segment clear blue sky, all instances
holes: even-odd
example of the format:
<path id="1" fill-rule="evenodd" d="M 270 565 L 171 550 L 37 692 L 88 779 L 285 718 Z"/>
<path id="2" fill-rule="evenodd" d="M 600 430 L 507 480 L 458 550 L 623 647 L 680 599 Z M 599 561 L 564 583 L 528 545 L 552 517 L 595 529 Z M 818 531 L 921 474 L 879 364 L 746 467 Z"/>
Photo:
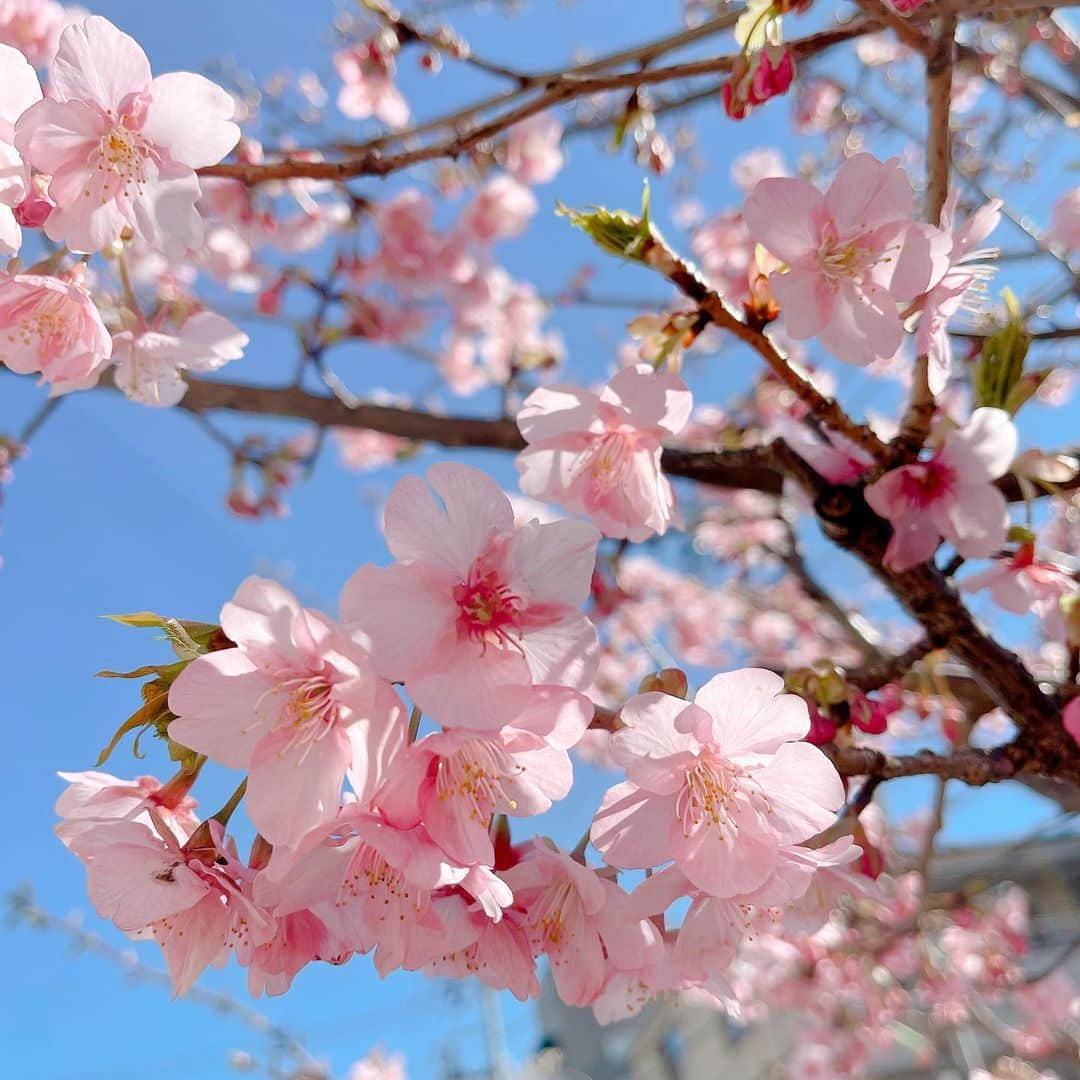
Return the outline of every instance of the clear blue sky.
<path id="1" fill-rule="evenodd" d="M 92 679 L 94 670 L 154 662 L 165 650 L 153 637 L 99 620 L 101 613 L 149 608 L 180 616 L 211 619 L 242 577 L 256 570 L 284 578 L 308 601 L 332 609 L 341 583 L 361 561 L 386 559 L 372 508 L 401 470 L 358 477 L 342 472 L 329 452 L 311 481 L 291 494 L 291 518 L 255 524 L 229 517 L 221 503 L 227 480 L 225 457 L 181 414 L 160 414 L 107 394 L 69 398 L 35 441 L 2 508 L 0 596 L 0 708 L 8 773 L 0 794 L 6 841 L 0 891 L 32 881 L 40 903 L 52 911 L 86 910 L 86 924 L 122 946 L 127 941 L 99 920 L 86 904 L 83 871 L 52 836 L 55 770 L 89 768 L 110 731 L 133 708 L 133 685 Z M 118 968 L 96 957 L 70 955 L 60 939 L 21 929 L 0 934 L 7 978 L 0 1021 L 5 1078 L 120 1080 L 151 1073 L 162 1080 L 234 1076 L 224 1062 L 229 1047 L 263 1050 L 259 1037 L 192 1004 L 172 1002 L 156 987 L 132 989 Z M 300 975 L 290 995 L 259 1004 L 269 1016 L 295 1030 L 340 1070 L 376 1045 L 406 1052 L 414 1078 L 436 1076 L 445 1047 L 453 1043 L 465 1065 L 482 1062 L 475 990 L 403 974 L 381 982 L 363 957 L 341 969 L 313 966 Z M 184 4 L 104 0 L 92 5 L 142 42 L 157 72 L 198 68 L 209 58 L 230 54 L 259 77 L 280 69 L 328 71 L 326 42 L 334 5 L 318 0 L 191 0 Z M 555 201 L 636 206 L 641 191 L 639 170 L 589 144 L 576 142 L 568 171 L 540 192 L 543 207 L 530 235 L 504 249 L 509 268 L 555 292 L 583 262 L 597 263 L 605 290 L 663 297 L 665 291 L 637 271 L 600 262 L 585 242 L 550 214 Z M 514 21 L 464 14 L 458 23 L 479 53 L 512 55 L 526 67 L 559 63 L 579 41 L 612 48 L 677 24 L 674 0 L 613 5 L 594 1 L 567 6 L 536 3 Z M 774 107 L 741 126 L 712 117 L 701 125 L 700 152 L 713 170 L 697 192 L 712 211 L 733 202 L 726 161 L 742 150 L 767 141 L 791 147 L 786 110 Z M 949 823 L 954 838 L 1015 834 L 1043 812 L 1032 800 L 964 792 Z M 609 368 L 623 315 L 586 311 L 559 314 L 578 378 L 593 378 Z M 335 365 L 356 389 L 418 390 L 423 374 L 371 350 L 352 349 L 335 356 Z M 229 371 L 238 379 L 273 380 L 294 361 L 289 337 L 259 325 L 245 359 Z M 487 84 L 449 72 L 435 81 L 414 74 L 409 58 L 404 78 L 422 117 Z M 545 821 L 545 828 L 564 842 L 574 842 L 607 780 L 583 768 L 579 795 Z M 698 397 L 717 399 L 752 373 L 749 358 L 726 353 L 719 372 L 690 369 Z M 41 398 L 30 379 L 0 383 L 0 431 L 15 432 Z M 525 1055 L 538 1035 L 530 1011 L 507 1000 L 504 1009 L 514 1055 Z M 146 763 L 132 762 L 123 748 L 109 764 L 116 773 L 169 772 L 154 746 Z M 492 454 L 462 455 L 512 485 L 512 464 Z M 204 984 L 246 996 L 242 972 L 209 972 Z M 663 181 L 653 196 L 662 220 L 676 197 Z M 858 392 L 862 375 L 847 368 L 840 392 Z M 155 948 L 141 947 L 144 960 L 160 964 Z M 493 403 L 482 397 L 463 406 L 480 411 Z M 411 469 L 436 460 L 429 450 Z"/>

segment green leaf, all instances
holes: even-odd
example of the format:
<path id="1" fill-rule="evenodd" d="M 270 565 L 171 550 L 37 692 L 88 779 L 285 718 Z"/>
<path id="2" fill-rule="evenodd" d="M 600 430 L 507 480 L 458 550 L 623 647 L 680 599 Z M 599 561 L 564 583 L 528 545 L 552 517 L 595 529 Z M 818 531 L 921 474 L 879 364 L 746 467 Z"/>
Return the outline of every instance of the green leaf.
<path id="1" fill-rule="evenodd" d="M 148 700 L 119 727 L 109 742 L 100 753 L 96 762 L 97 767 L 102 766 L 125 735 L 132 731 L 157 725 L 170 716 L 167 705 L 168 691 L 164 690 Z"/>
<path id="2" fill-rule="evenodd" d="M 975 367 L 973 386 L 976 405 L 1002 408 L 1014 414 L 1036 390 L 1040 382 L 1030 386 L 1030 378 L 1025 379 L 1023 369 L 1031 340 L 1025 328 L 1023 312 L 1014 294 L 1008 288 L 1001 293 L 1006 309 L 1006 322 L 984 340 L 980 356 Z"/>

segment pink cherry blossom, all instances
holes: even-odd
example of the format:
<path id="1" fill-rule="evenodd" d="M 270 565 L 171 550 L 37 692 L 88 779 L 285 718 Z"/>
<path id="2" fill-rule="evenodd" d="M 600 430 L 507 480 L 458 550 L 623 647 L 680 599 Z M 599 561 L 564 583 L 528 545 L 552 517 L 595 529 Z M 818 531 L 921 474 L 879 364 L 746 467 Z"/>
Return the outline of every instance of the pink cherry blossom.
<path id="1" fill-rule="evenodd" d="M 668 372 L 654 372 L 649 364 L 640 364 L 617 373 L 599 393 L 562 385 L 540 388 L 528 396 L 516 421 L 529 446 L 517 458 L 521 489 L 526 495 L 557 503 L 570 511 L 587 514 L 606 535 L 638 541 L 666 532 L 675 511 L 674 493 L 660 466 L 662 441 L 681 432 L 692 409 L 692 396 L 680 378 Z"/>
<path id="2" fill-rule="evenodd" d="M 112 340 L 91 297 L 78 280 L 28 274 L 11 276 L 0 273 L 0 324 L 7 328 L 0 342 L 0 363 L 19 374 L 40 373 L 42 382 L 50 383 L 50 397 L 94 386 L 112 355 Z"/>
<path id="3" fill-rule="evenodd" d="M 51 62 L 56 52 L 62 31 L 66 25 L 88 13 L 84 9 L 77 7 L 65 7 L 53 0 L 0 0 L 0 41 L 17 49 L 35 66 L 42 66 Z"/>
<path id="4" fill-rule="evenodd" d="M 948 255 L 948 269 L 928 293 L 916 300 L 914 305 L 921 313 L 915 339 L 916 353 L 929 356 L 928 376 L 931 392 L 936 395 L 944 390 L 952 365 L 952 351 L 947 325 L 952 316 L 962 307 L 967 296 L 994 271 L 985 260 L 996 256 L 996 250 L 977 247 L 995 230 L 1000 219 L 1001 200 L 993 199 L 986 203 L 960 225 L 953 224 L 959 193 L 952 191 L 941 214 L 941 230 L 949 238 L 951 245 Z"/>
<path id="5" fill-rule="evenodd" d="M 482 246 L 488 246 L 502 239 L 519 235 L 525 228 L 538 207 L 537 199 L 529 189 L 510 176 L 501 175 L 488 180 L 477 192 L 473 199 L 462 212 L 458 227 L 465 237 Z"/>
<path id="6" fill-rule="evenodd" d="M 367 42 L 335 53 L 333 63 L 343 84 L 337 100 L 338 107 L 343 115 L 352 119 L 364 119 L 373 116 L 392 128 L 402 128 L 409 122 L 409 106 L 394 82 L 396 63 L 394 52 L 386 48 L 380 40 L 374 38 Z"/>
<path id="7" fill-rule="evenodd" d="M 375 266 L 385 279 L 403 291 L 420 296 L 435 290 L 439 282 L 460 274 L 464 248 L 460 240 L 453 242 L 432 226 L 431 221 L 434 211 L 432 200 L 414 188 L 408 188 L 379 204 L 374 213 L 374 223 L 379 237 L 379 249 L 375 258 Z"/>
<path id="8" fill-rule="evenodd" d="M 445 947 L 426 964 L 425 970 L 432 975 L 462 978 L 473 976 L 495 990 L 509 990 L 520 1002 L 539 996 L 540 992 L 525 914 L 512 908 L 505 911 L 499 921 L 494 921 L 462 895 L 461 890 L 452 890 L 448 895 L 436 898 L 432 903 L 446 934 Z"/>
<path id="9" fill-rule="evenodd" d="M 204 968 L 227 952 L 230 946 L 260 939 L 272 931 L 270 920 L 247 898 L 241 886 L 243 870 L 231 855 L 217 822 L 210 826 L 211 847 L 194 850 L 182 846 L 165 826 L 123 820 L 105 821 L 73 838 L 72 848 L 86 864 L 89 897 L 98 912 L 128 934 L 150 929 L 162 948 L 176 994 L 184 995 Z"/>
<path id="10" fill-rule="evenodd" d="M 1017 433 L 1008 413 L 994 408 L 976 409 L 967 425 L 946 435 L 939 449 L 927 460 L 891 470 L 865 489 L 866 500 L 875 512 L 893 524 L 893 534 L 885 554 L 886 565 L 899 573 L 930 559 L 942 538 L 948 540 L 964 558 L 985 558 L 999 549 L 1005 541 L 1008 522 L 1007 501 L 993 482 L 1007 471 L 1016 451 Z"/>
<path id="11" fill-rule="evenodd" d="M 137 334 L 128 330 L 113 336 L 113 360 L 116 366 L 114 378 L 117 386 L 131 399 L 154 407 L 168 407 L 176 404 L 185 396 L 187 385 L 180 373 L 185 370 L 201 373 L 217 370 L 229 361 L 241 358 L 249 337 L 227 319 L 212 312 L 199 312 L 190 316 L 174 334 L 152 329 Z"/>
<path id="12" fill-rule="evenodd" d="M 336 964 L 343 963 L 352 953 L 318 916 L 305 909 L 272 919 L 273 932 L 263 932 L 256 941 L 249 937 L 234 945 L 237 962 L 248 969 L 248 989 L 253 996 L 269 995 L 274 997 L 288 991 L 297 973 L 310 962 L 321 960 Z"/>
<path id="13" fill-rule="evenodd" d="M 55 812 L 63 819 L 54 829 L 64 845 L 71 846 L 74 837 L 93 828 L 98 823 L 115 819 L 131 820 L 151 825 L 150 810 L 160 817 L 174 834 L 186 840 L 200 823 L 194 814 L 195 800 L 186 793 L 190 785 L 172 783 L 164 785 L 153 776 L 141 776 L 129 781 L 101 772 L 91 770 L 75 773 L 57 773 L 69 785 L 55 803 Z"/>
<path id="14" fill-rule="evenodd" d="M 781 847 L 802 842 L 831 824 L 844 796 L 839 777 L 827 758 L 812 745 L 796 741 L 805 737 L 811 727 L 805 702 L 783 692 L 783 679 L 766 670 L 748 669 L 716 676 L 700 689 L 692 704 L 659 692 L 632 697 L 620 713 L 624 726 L 612 738 L 612 754 L 627 771 L 628 780 L 609 789 L 594 820 L 591 841 L 610 865 L 620 868 L 655 867 L 670 859 L 700 891 L 724 899 L 758 890 L 776 873 Z"/>
<path id="15" fill-rule="evenodd" d="M 21 225 L 30 215 L 29 208 L 20 215 L 20 208 L 34 191 L 27 168 L 14 145 L 15 125 L 22 113 L 42 97 L 36 73 L 21 52 L 7 45 L 0 44 L 0 255 L 17 255 L 22 243 Z"/>
<path id="16" fill-rule="evenodd" d="M 840 360 L 860 366 L 896 353 L 904 333 L 896 302 L 906 302 L 929 290 L 947 268 L 948 237 L 913 221 L 911 182 L 894 158 L 883 163 L 863 152 L 845 161 L 825 195 L 803 179 L 773 178 L 762 180 L 747 199 L 744 214 L 751 236 L 789 266 L 788 272 L 771 276 L 772 291 L 783 307 L 785 330 L 798 341 L 815 337 Z"/>
<path id="17" fill-rule="evenodd" d="M 171 687 L 168 704 L 177 717 L 170 724 L 170 738 L 232 768 L 249 770 L 246 804 L 253 823 L 271 843 L 294 847 L 308 831 L 337 817 L 345 774 L 362 803 L 369 799 L 387 764 L 405 741 L 404 710 L 393 689 L 375 675 L 367 652 L 320 612 L 303 608 L 292 594 L 272 581 L 254 577 L 246 579 L 220 613 L 222 630 L 237 646 L 198 657 L 183 670 Z"/>
<path id="18" fill-rule="evenodd" d="M 605 944 L 615 953 L 630 954 L 638 943 L 643 949 L 647 933 L 628 914 L 627 896 L 614 883 L 581 864 L 543 838 L 537 838 L 523 859 L 502 874 L 514 894 L 514 907 L 523 911 L 533 953 L 547 955 L 559 997 L 570 1006 L 590 1005 L 602 991 L 605 979 Z"/>
<path id="19" fill-rule="evenodd" d="M 1050 242 L 1068 251 L 1080 250 L 1080 185 L 1067 191 L 1057 199 L 1052 208 L 1051 215 L 1049 237 Z"/>
<path id="20" fill-rule="evenodd" d="M 1048 637 L 1059 640 L 1065 638 L 1065 623 L 1061 603 L 1062 599 L 1080 590 L 1080 586 L 1071 574 L 1054 563 L 1036 559 L 1033 544 L 1023 544 L 1013 556 L 995 560 L 992 566 L 965 579 L 960 586 L 963 592 L 977 592 L 987 588 L 995 604 L 1007 611 L 1021 616 L 1033 610 L 1038 616 Z"/>
<path id="21" fill-rule="evenodd" d="M 598 648 L 595 627 L 577 608 L 588 596 L 599 533 L 589 524 L 571 521 L 515 525 L 512 503 L 492 479 L 473 467 L 447 462 L 430 467 L 426 475 L 441 505 L 421 478 L 413 475 L 400 480 L 387 499 L 383 530 L 397 564 L 387 568 L 363 565 L 344 587 L 341 600 L 344 623 L 370 640 L 375 666 L 384 678 L 405 681 L 409 695 L 418 706 L 445 726 L 490 731 L 512 721 L 530 701 L 532 683 L 587 687 L 596 670 Z"/>
<path id="22" fill-rule="evenodd" d="M 788 417 L 781 417 L 773 422 L 773 428 L 780 438 L 815 469 L 820 475 L 833 484 L 854 484 L 874 466 L 875 460 L 869 453 L 842 435 L 827 428 L 820 429 L 824 439 L 817 437 L 808 426 Z"/>
<path id="23" fill-rule="evenodd" d="M 423 829 L 398 830 L 357 805 L 346 806 L 334 821 L 309 833 L 295 850 L 283 853 L 276 849 L 268 867 L 255 882 L 254 897 L 278 917 L 308 909 L 321 918 L 344 946 L 360 954 L 376 949 L 375 966 L 381 975 L 400 967 L 413 971 L 427 964 L 438 950 L 445 927 L 432 906 L 433 891 L 463 882 L 467 870 L 451 866 Z"/>
<path id="24" fill-rule="evenodd" d="M 523 184 L 531 185 L 547 183 L 557 175 L 563 166 L 564 158 L 560 145 L 563 132 L 562 124 L 551 112 L 534 115 L 510 127 L 504 154 L 503 163 L 508 173 Z"/>
<path id="25" fill-rule="evenodd" d="M 593 716 L 593 706 L 587 698 L 565 687 L 536 687 L 523 711 L 497 733 L 457 729 L 432 734 L 411 745 L 395 763 L 393 771 L 375 798 L 375 804 L 393 825 L 407 829 L 422 822 L 434 841 L 457 863 L 492 865 L 496 856 L 487 826 L 494 812 L 524 817 L 543 813 L 571 791 L 572 769 L 568 752 L 580 739 Z"/>
<path id="26" fill-rule="evenodd" d="M 45 225 L 47 236 L 77 252 L 94 253 L 114 243 L 128 228 L 167 255 L 178 257 L 202 244 L 203 224 L 195 205 L 201 194 L 196 168 L 219 162 L 236 144 L 241 133 L 232 120 L 235 104 L 228 93 L 200 75 L 181 72 L 152 78 L 149 62 L 140 46 L 106 19 L 94 16 L 64 30 L 50 73 L 50 97 L 30 107 L 17 122 L 15 143 L 26 161 L 52 177 L 47 193 L 56 205 Z"/>

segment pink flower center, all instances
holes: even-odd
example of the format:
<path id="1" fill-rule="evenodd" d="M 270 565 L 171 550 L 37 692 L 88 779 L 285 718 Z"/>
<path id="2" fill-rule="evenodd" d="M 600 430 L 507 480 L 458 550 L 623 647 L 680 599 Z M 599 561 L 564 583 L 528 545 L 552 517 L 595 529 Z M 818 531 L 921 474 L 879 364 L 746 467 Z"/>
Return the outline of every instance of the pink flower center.
<path id="1" fill-rule="evenodd" d="M 256 719 L 245 731 L 249 731 L 263 724 L 264 718 L 260 714 L 261 705 L 266 698 L 272 695 L 285 698 L 278 706 L 274 726 L 286 730 L 290 736 L 279 752 L 286 753 L 298 746 L 305 747 L 300 759 L 301 763 L 313 745 L 327 735 L 341 719 L 341 709 L 334 697 L 332 685 L 324 675 L 307 673 L 286 677 L 264 693 L 257 702 L 254 711 Z"/>
<path id="2" fill-rule="evenodd" d="M 862 236 L 840 238 L 832 222 L 826 224 L 823 230 L 823 239 L 818 251 L 819 266 L 823 275 L 831 285 L 836 286 L 844 282 L 861 280 L 865 273 L 881 259 L 881 254 L 866 247 Z"/>
<path id="3" fill-rule="evenodd" d="M 502 748 L 488 741 L 470 738 L 457 752 L 440 760 L 436 782 L 437 797 L 441 800 L 452 798 L 465 800 L 472 820 L 486 824 L 494 811 L 514 811 L 517 805 L 503 787 L 503 781 L 512 775 L 523 771 Z"/>
<path id="4" fill-rule="evenodd" d="M 562 878 L 542 893 L 534 903 L 529 913 L 530 926 L 536 939 L 534 946 L 539 942 L 542 946 L 559 950 L 573 943 L 584 923 L 585 917 L 579 894 L 568 879 Z M 549 956 L 551 963 L 558 962 Z"/>
<path id="5" fill-rule="evenodd" d="M 713 755 L 703 756 L 685 773 L 684 785 L 678 796 L 676 810 L 683 827 L 684 836 L 689 837 L 700 827 L 721 829 L 723 834 L 731 823 L 731 804 L 738 789 L 739 770 L 728 761 Z"/>
<path id="6" fill-rule="evenodd" d="M 635 446 L 632 434 L 620 431 L 613 431 L 605 434 L 595 443 L 588 459 L 588 468 L 594 490 L 601 494 L 606 494 L 622 484 L 633 455 Z"/>
<path id="7" fill-rule="evenodd" d="M 498 571 L 478 559 L 471 568 L 467 580 L 456 585 L 453 591 L 453 597 L 459 608 L 458 623 L 459 633 L 483 644 L 507 645 L 516 649 L 521 648 L 513 635 L 518 627 L 523 606 L 522 602 L 501 579 Z"/>
<path id="8" fill-rule="evenodd" d="M 919 507 L 927 507 L 951 492 L 955 477 L 955 471 L 936 457 L 928 461 L 910 466 L 903 470 L 903 495 L 912 504 Z"/>
<path id="9" fill-rule="evenodd" d="M 351 859 L 348 873 L 341 886 L 336 904 L 340 908 L 352 900 L 368 900 L 381 906 L 389 905 L 393 901 L 406 904 L 418 899 L 400 871 L 393 867 L 377 849 L 366 843 L 361 843 Z M 385 913 L 379 912 L 379 920 L 385 918 Z"/>
<path id="10" fill-rule="evenodd" d="M 34 295 L 29 304 L 12 313 L 12 326 L 7 332 L 7 340 L 13 343 L 19 338 L 23 347 L 29 349 L 36 338 L 36 351 L 43 362 L 52 361 L 69 353 L 77 343 L 79 336 L 79 319 L 74 316 L 73 306 L 63 294 L 42 291 Z"/>
<path id="11" fill-rule="evenodd" d="M 140 133 L 135 126 L 136 119 L 125 114 L 116 120 L 110 116 L 111 124 L 101 136 L 97 146 L 91 153 L 88 164 L 92 171 L 99 175 L 101 202 L 106 202 L 120 195 L 130 198 L 141 195 L 148 179 L 148 165 L 156 164 L 160 156 L 152 145 Z M 84 196 L 91 197 L 91 188 L 84 190 Z"/>

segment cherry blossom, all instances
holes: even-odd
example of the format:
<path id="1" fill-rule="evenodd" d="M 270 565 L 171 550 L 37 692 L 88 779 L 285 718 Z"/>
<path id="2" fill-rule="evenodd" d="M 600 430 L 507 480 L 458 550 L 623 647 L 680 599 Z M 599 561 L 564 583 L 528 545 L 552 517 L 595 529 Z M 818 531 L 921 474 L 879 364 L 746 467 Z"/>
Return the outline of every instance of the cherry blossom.
<path id="1" fill-rule="evenodd" d="M 539 113 L 512 126 L 509 132 L 503 158 L 503 164 L 508 173 L 523 184 L 534 185 L 550 182 L 562 169 L 564 158 L 560 146 L 563 130 L 562 125 L 552 113 Z"/>
<path id="2" fill-rule="evenodd" d="M 0 41 L 17 49 L 35 66 L 43 66 L 51 62 L 56 52 L 62 31 L 66 25 L 87 14 L 84 9 L 75 6 L 65 7 L 54 0 L 0 0 Z"/>
<path id="3" fill-rule="evenodd" d="M 362 119 L 373 116 L 394 129 L 404 127 L 409 121 L 409 106 L 394 83 L 396 64 L 393 50 L 387 48 L 380 39 L 374 38 L 364 43 L 339 51 L 334 56 L 334 65 L 343 84 L 337 100 L 338 107 L 343 115 L 352 119 Z"/>
<path id="4" fill-rule="evenodd" d="M 904 332 L 896 302 L 909 302 L 939 281 L 947 268 L 948 238 L 913 221 L 911 183 L 895 159 L 882 163 L 866 152 L 847 159 L 824 196 L 806 180 L 783 178 L 763 179 L 749 196 L 743 211 L 751 236 L 790 267 L 786 273 L 772 276 L 772 289 L 783 308 L 786 330 L 797 340 L 815 337 L 840 360 L 862 366 L 897 352 Z"/>
<path id="5" fill-rule="evenodd" d="M 611 754 L 626 769 L 628 780 L 608 790 L 594 820 L 591 841 L 611 865 L 621 868 L 655 867 L 674 857 L 675 864 L 700 891 L 722 899 L 759 890 L 776 872 L 782 846 L 802 842 L 829 825 L 844 796 L 838 775 L 820 750 L 799 741 L 810 729 L 809 715 L 802 699 L 782 693 L 784 680 L 769 671 L 748 669 L 715 676 L 700 689 L 691 704 L 663 693 L 647 693 L 631 699 L 620 712 L 624 726 L 612 737 Z"/>
<path id="6" fill-rule="evenodd" d="M 398 830 L 356 804 L 345 807 L 334 821 L 307 834 L 295 850 L 283 854 L 276 850 L 268 866 L 255 883 L 254 897 L 278 918 L 297 911 L 312 910 L 348 949 L 362 954 L 375 950 L 375 966 L 381 975 L 400 967 L 417 971 L 446 946 L 445 926 L 433 907 L 434 890 L 461 883 L 467 870 L 451 866 L 423 829 Z"/>
<path id="7" fill-rule="evenodd" d="M 628 959 L 637 951 L 644 949 L 651 936 L 641 922 L 630 916 L 626 896 L 617 886 L 555 847 L 550 841 L 539 837 L 521 860 L 503 874 L 515 897 L 515 907 L 522 910 L 534 955 L 547 955 L 557 991 L 566 1005 L 589 1006 L 602 991 L 605 979 L 605 948 Z"/>
<path id="8" fill-rule="evenodd" d="M 946 323 L 962 307 L 970 293 L 994 271 L 985 260 L 996 255 L 996 250 L 977 247 L 995 230 L 1000 218 L 1001 200 L 991 199 L 960 225 L 953 225 L 959 194 L 955 191 L 950 194 L 942 211 L 941 230 L 951 238 L 947 270 L 928 293 L 916 300 L 914 306 L 922 312 L 915 337 L 916 353 L 929 356 L 928 377 L 931 392 L 938 395 L 944 389 L 952 366 L 952 352 Z"/>
<path id="9" fill-rule="evenodd" d="M 345 774 L 360 799 L 369 798 L 385 767 L 405 740 L 404 708 L 391 687 L 376 677 L 366 650 L 343 634 L 327 616 L 300 606 L 294 595 L 270 580 L 252 577 L 243 582 L 221 613 L 222 628 L 237 647 L 201 655 L 186 667 L 170 688 L 169 703 L 177 718 L 170 723 L 170 737 L 232 768 L 249 769 L 247 808 L 257 828 L 271 843 L 294 847 L 311 829 L 336 818 Z"/>
<path id="10" fill-rule="evenodd" d="M 270 921 L 247 897 L 242 887 L 244 872 L 227 848 L 221 828 L 212 822 L 207 845 L 182 846 L 166 827 L 118 819 L 103 823 L 72 838 L 71 848 L 86 864 L 89 896 L 98 912 L 128 934 L 149 929 L 162 948 L 176 995 L 185 994 L 206 966 L 214 962 L 234 944 L 242 945 L 272 932 Z"/>
<path id="11" fill-rule="evenodd" d="M 493 865 L 496 856 L 487 825 L 494 812 L 524 817 L 543 813 L 571 791 L 572 771 L 568 750 L 578 743 L 592 717 L 593 707 L 586 697 L 562 687 L 536 687 L 522 712 L 497 732 L 454 729 L 429 735 L 408 747 L 374 800 L 391 824 L 407 829 L 422 822 L 434 841 L 457 863 Z"/>
<path id="12" fill-rule="evenodd" d="M 22 245 L 21 225 L 34 223 L 39 226 L 44 220 L 37 205 L 39 201 L 29 177 L 29 172 L 14 145 L 15 125 L 22 113 L 42 97 L 36 73 L 22 54 L 16 49 L 0 44 L 0 254 L 17 255 Z M 22 209 L 29 199 L 32 205 Z"/>
<path id="13" fill-rule="evenodd" d="M 570 521 L 515 525 L 512 504 L 494 481 L 475 468 L 448 462 L 431 466 L 426 475 L 441 504 L 420 477 L 405 477 L 392 490 L 384 514 L 384 534 L 398 564 L 387 568 L 363 565 L 344 587 L 341 603 L 345 624 L 370 641 L 375 667 L 384 678 L 406 681 L 410 696 L 424 711 L 446 726 L 490 731 L 511 722 L 528 703 L 533 683 L 587 687 L 597 667 L 596 629 L 577 607 L 587 598 L 599 535 L 591 525 Z"/>
<path id="14" fill-rule="evenodd" d="M 536 199 L 529 189 L 510 176 L 499 175 L 486 182 L 478 191 L 471 203 L 463 210 L 458 227 L 466 237 L 481 245 L 490 245 L 499 240 L 520 234 L 539 206 Z"/>
<path id="15" fill-rule="evenodd" d="M 886 565 L 900 573 L 931 558 L 942 538 L 952 543 L 958 553 L 968 558 L 988 557 L 1005 542 L 1008 520 L 1007 504 L 1003 495 L 993 482 L 1007 471 L 1016 452 L 1017 432 L 1008 414 L 996 408 L 977 408 L 966 426 L 949 432 L 930 459 L 891 470 L 865 489 L 866 500 L 874 511 L 891 522 L 894 530 L 885 555 Z"/>
<path id="16" fill-rule="evenodd" d="M 50 397 L 96 385 L 112 354 L 112 340 L 91 297 L 75 274 L 66 281 L 58 277 L 26 274 L 11 276 L 0 273 L 0 323 L 8 329 L 0 344 L 0 363 L 19 374 L 41 373 L 41 381 L 50 384 Z"/>
<path id="17" fill-rule="evenodd" d="M 966 578 L 960 584 L 961 591 L 976 592 L 987 589 L 995 603 L 1004 610 L 1020 616 L 1032 611 L 1037 614 L 1048 637 L 1061 640 L 1065 635 L 1065 625 L 1061 602 L 1063 598 L 1080 591 L 1080 584 L 1065 570 L 1054 563 L 1036 558 L 1034 543 L 1025 543 L 1011 556 L 995 560 L 992 566 Z"/>
<path id="18" fill-rule="evenodd" d="M 1049 238 L 1052 242 L 1068 251 L 1080 250 L 1080 184 L 1066 192 L 1057 199 L 1052 206 Z"/>
<path id="19" fill-rule="evenodd" d="M 167 407 L 177 404 L 185 396 L 187 385 L 180 373 L 185 370 L 200 373 L 217 370 L 225 364 L 242 356 L 249 337 L 227 319 L 212 312 L 197 312 L 186 319 L 174 334 L 151 329 L 138 334 L 126 330 L 113 336 L 113 361 L 116 366 L 114 378 L 117 386 L 131 399 L 150 406 Z"/>
<path id="20" fill-rule="evenodd" d="M 645 363 L 618 372 L 598 394 L 570 386 L 555 385 L 535 390 L 526 400 L 518 418 L 518 425 L 529 446 L 516 459 L 522 492 L 535 498 L 555 502 L 572 512 L 586 513 L 606 535 L 638 541 L 666 532 L 675 511 L 674 494 L 659 465 L 663 440 L 680 433 L 689 418 L 693 397 L 678 376 L 654 371 Z"/>
<path id="21" fill-rule="evenodd" d="M 50 97 L 28 108 L 16 125 L 15 144 L 25 160 L 53 177 L 47 190 L 56 207 L 44 225 L 47 236 L 77 252 L 92 253 L 106 248 L 130 230 L 167 254 L 178 257 L 201 244 L 204 229 L 196 205 L 202 192 L 194 169 L 220 161 L 239 141 L 239 128 L 232 122 L 234 102 L 226 92 L 200 75 L 182 72 L 152 78 L 149 62 L 140 46 L 106 19 L 94 16 L 64 30 L 50 73 Z"/>

